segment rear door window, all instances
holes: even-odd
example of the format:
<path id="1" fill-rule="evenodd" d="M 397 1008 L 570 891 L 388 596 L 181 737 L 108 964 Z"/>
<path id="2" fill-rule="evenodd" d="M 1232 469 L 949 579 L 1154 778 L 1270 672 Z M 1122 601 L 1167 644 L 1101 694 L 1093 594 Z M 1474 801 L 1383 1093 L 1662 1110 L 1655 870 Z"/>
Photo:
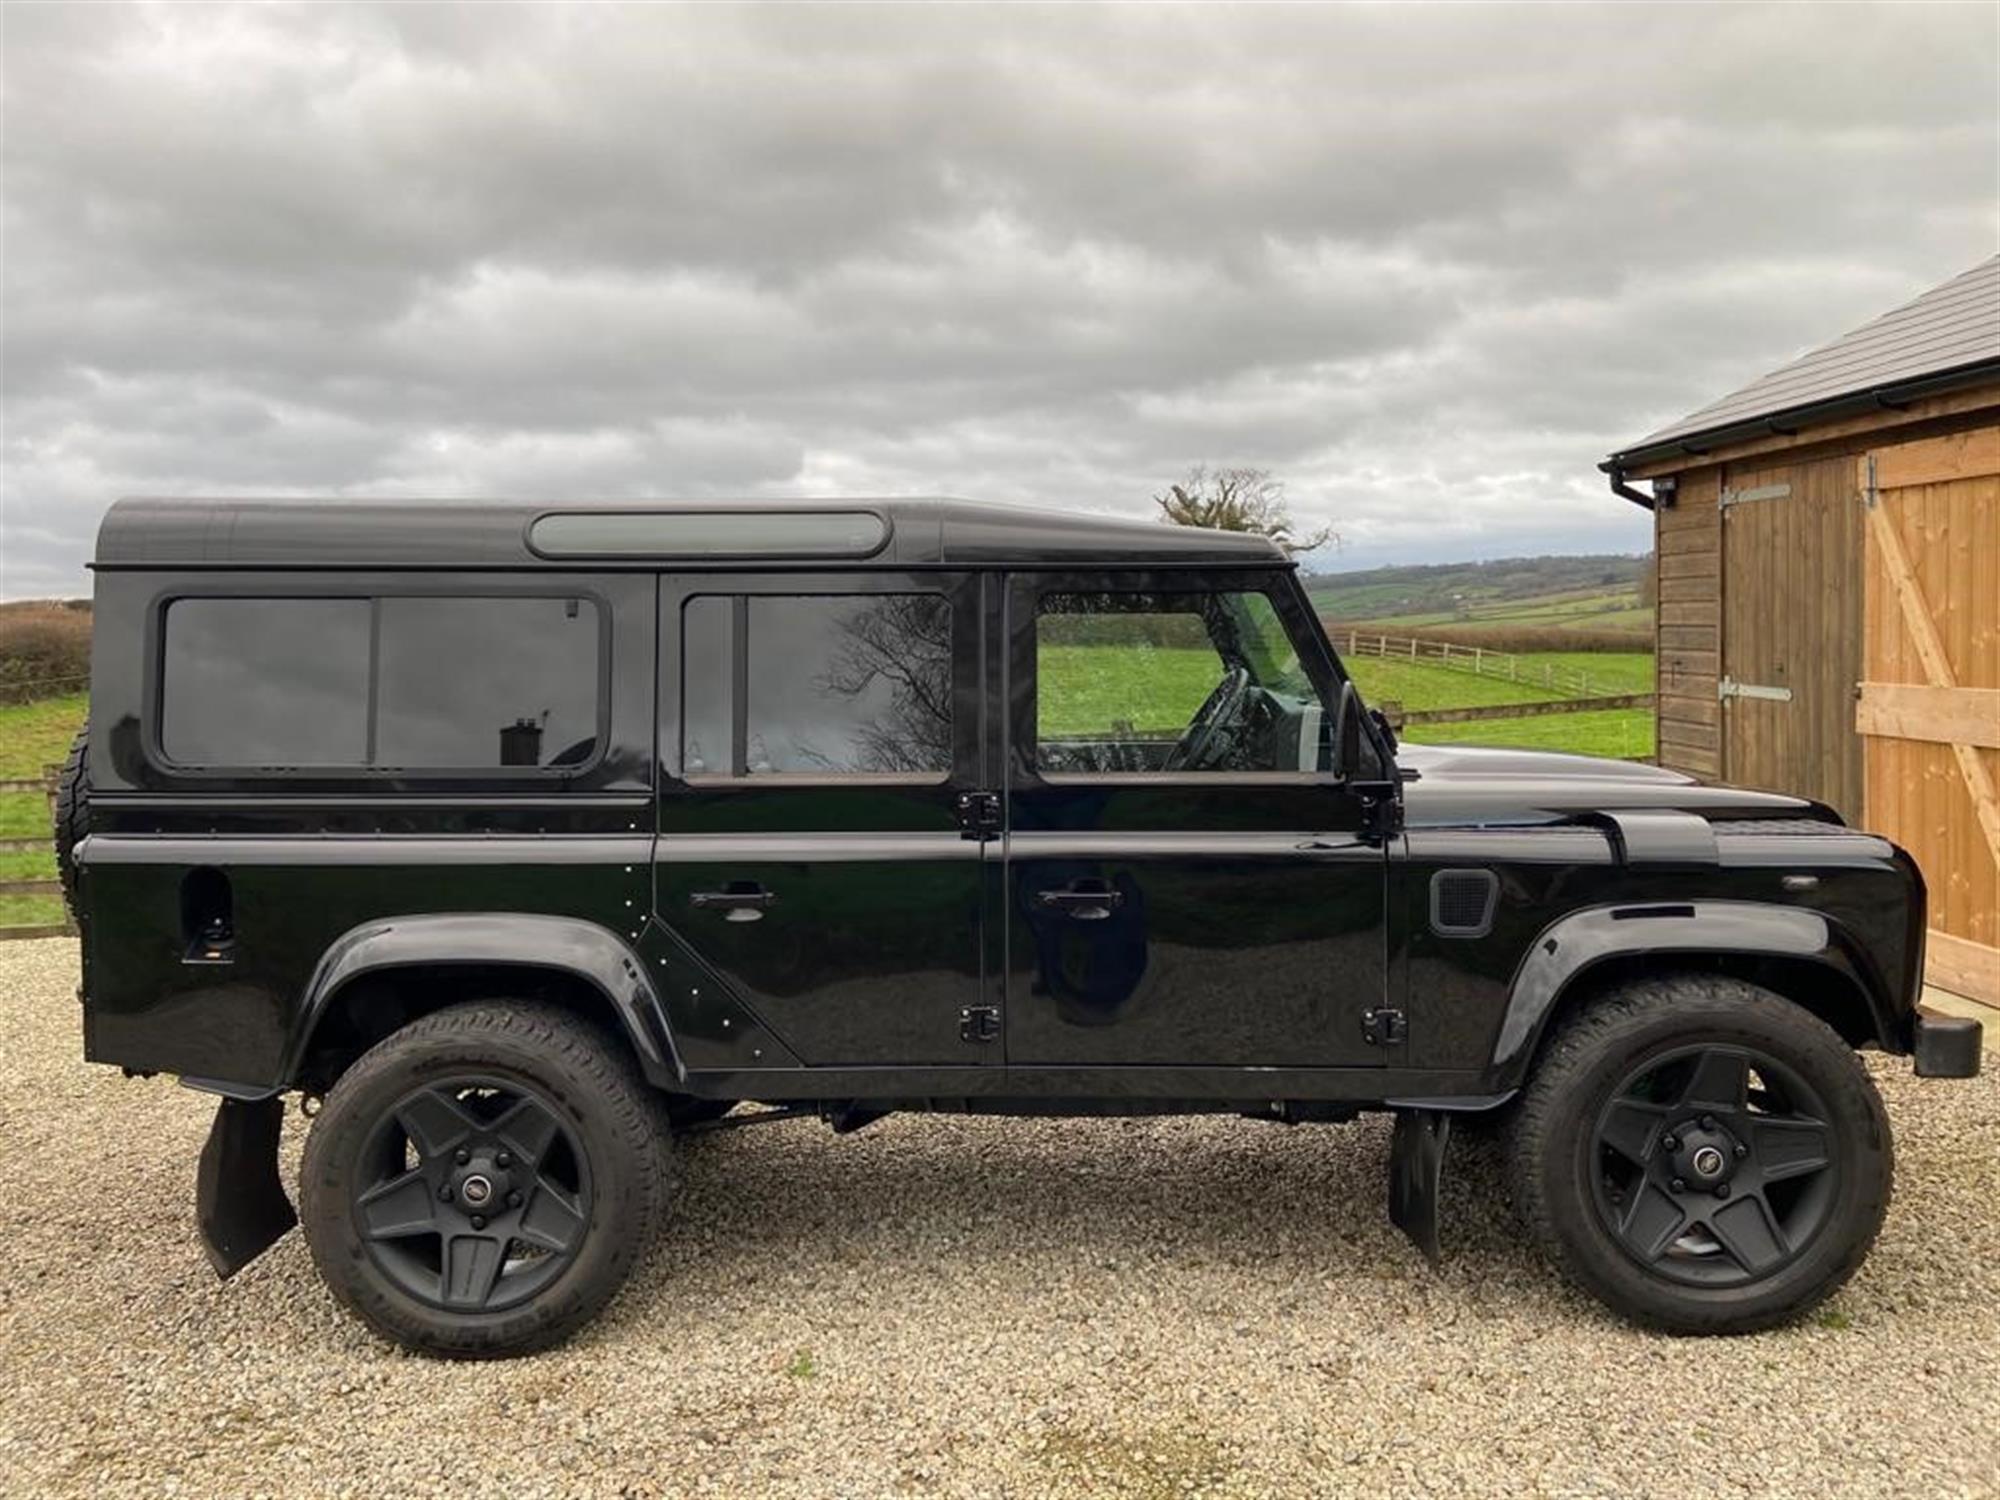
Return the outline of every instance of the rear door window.
<path id="1" fill-rule="evenodd" d="M 688 779 L 748 777 L 941 779 L 950 772 L 953 754 L 951 609 L 944 596 L 927 593 L 698 596 L 687 600 L 682 613 L 683 685 L 682 768 Z"/>

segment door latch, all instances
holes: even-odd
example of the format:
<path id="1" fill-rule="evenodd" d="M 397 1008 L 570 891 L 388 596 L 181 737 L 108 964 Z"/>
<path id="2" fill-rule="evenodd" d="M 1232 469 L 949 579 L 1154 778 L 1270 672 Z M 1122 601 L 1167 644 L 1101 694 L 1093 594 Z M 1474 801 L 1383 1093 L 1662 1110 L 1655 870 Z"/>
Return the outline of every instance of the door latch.
<path id="1" fill-rule="evenodd" d="M 958 823 L 962 839 L 984 841 L 997 837 L 1002 827 L 1002 806 L 1000 794 L 993 792 L 965 792 L 958 795 L 956 805 Z"/>
<path id="2" fill-rule="evenodd" d="M 1407 1039 L 1407 1022 L 1405 1012 L 1399 1008 L 1368 1009 L 1362 1016 L 1363 1041 L 1369 1045 L 1398 1045 Z"/>
<path id="3" fill-rule="evenodd" d="M 960 1013 L 960 1035 L 962 1041 L 976 1044 L 987 1043 L 997 1040 L 1000 1034 L 1000 1009 L 996 1006 L 962 1007 Z"/>

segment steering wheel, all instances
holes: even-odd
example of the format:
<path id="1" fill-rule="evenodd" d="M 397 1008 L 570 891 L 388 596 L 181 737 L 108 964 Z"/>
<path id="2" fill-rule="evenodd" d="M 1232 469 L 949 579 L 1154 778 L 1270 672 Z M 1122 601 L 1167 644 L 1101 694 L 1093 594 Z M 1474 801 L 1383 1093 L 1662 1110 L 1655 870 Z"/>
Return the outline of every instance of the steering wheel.
<path id="1" fill-rule="evenodd" d="M 1196 769 L 1205 766 L 1216 751 L 1224 747 L 1242 712 L 1251 684 L 1250 672 L 1240 665 L 1228 669 L 1197 711 L 1186 730 L 1163 764 L 1163 770 Z"/>

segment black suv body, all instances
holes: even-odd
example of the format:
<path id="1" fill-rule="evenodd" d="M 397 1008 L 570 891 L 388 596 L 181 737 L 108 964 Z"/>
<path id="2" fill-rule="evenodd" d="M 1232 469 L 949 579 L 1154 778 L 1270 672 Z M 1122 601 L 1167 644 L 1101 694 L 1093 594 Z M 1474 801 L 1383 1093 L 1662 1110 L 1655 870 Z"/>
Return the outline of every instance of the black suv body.
<path id="1" fill-rule="evenodd" d="M 85 1042 L 91 1059 L 209 1089 L 223 1099 L 198 1182 L 210 1258 L 228 1275 L 294 1222 L 275 1167 L 284 1095 L 323 1103 L 300 1184 L 313 1251 L 340 1296 L 388 1334 L 442 1353 L 506 1353 L 559 1338 L 613 1293 L 666 1206 L 662 1156 L 687 1134 L 809 1113 L 851 1129 L 894 1109 L 1096 1115 L 1218 1111 L 1298 1123 L 1397 1110 L 1391 1211 L 1434 1251 L 1440 1162 L 1454 1117 L 1507 1128 L 1523 1214 L 1567 1269 L 1619 1308 L 1672 1328 L 1730 1330 L 1793 1316 L 1853 1270 L 1888 1201 L 1887 1123 L 1853 1048 L 1915 1054 L 1920 1073 L 1976 1071 L 1977 1026 L 1920 1013 L 1924 889 L 1903 852 L 1805 801 L 1570 755 L 1400 746 L 1362 706 L 1284 554 L 1262 538 L 937 500 L 715 507 L 121 502 L 99 534 L 91 723 L 67 784 L 59 840 L 83 937 Z"/>

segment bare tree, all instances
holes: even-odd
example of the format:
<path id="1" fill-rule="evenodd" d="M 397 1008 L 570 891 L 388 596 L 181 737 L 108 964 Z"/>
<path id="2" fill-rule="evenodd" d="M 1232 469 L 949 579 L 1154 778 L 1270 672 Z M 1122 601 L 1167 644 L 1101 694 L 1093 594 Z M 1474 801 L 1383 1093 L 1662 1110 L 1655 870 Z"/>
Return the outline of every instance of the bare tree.
<path id="1" fill-rule="evenodd" d="M 1260 534 L 1276 540 L 1289 554 L 1296 555 L 1339 540 L 1330 527 L 1325 527 L 1297 536 L 1282 482 L 1265 469 L 1242 467 L 1211 469 L 1197 464 L 1182 482 L 1171 485 L 1166 493 L 1153 496 L 1165 519 L 1172 524 Z"/>
<path id="2" fill-rule="evenodd" d="M 848 700 L 856 712 L 845 753 L 837 758 L 801 741 L 799 755 L 828 770 L 882 772 L 934 771 L 951 765 L 951 611 L 945 600 L 932 594 L 878 595 L 865 606 L 846 612 L 834 623 L 835 636 L 825 669 L 814 680 L 820 693 Z"/>

